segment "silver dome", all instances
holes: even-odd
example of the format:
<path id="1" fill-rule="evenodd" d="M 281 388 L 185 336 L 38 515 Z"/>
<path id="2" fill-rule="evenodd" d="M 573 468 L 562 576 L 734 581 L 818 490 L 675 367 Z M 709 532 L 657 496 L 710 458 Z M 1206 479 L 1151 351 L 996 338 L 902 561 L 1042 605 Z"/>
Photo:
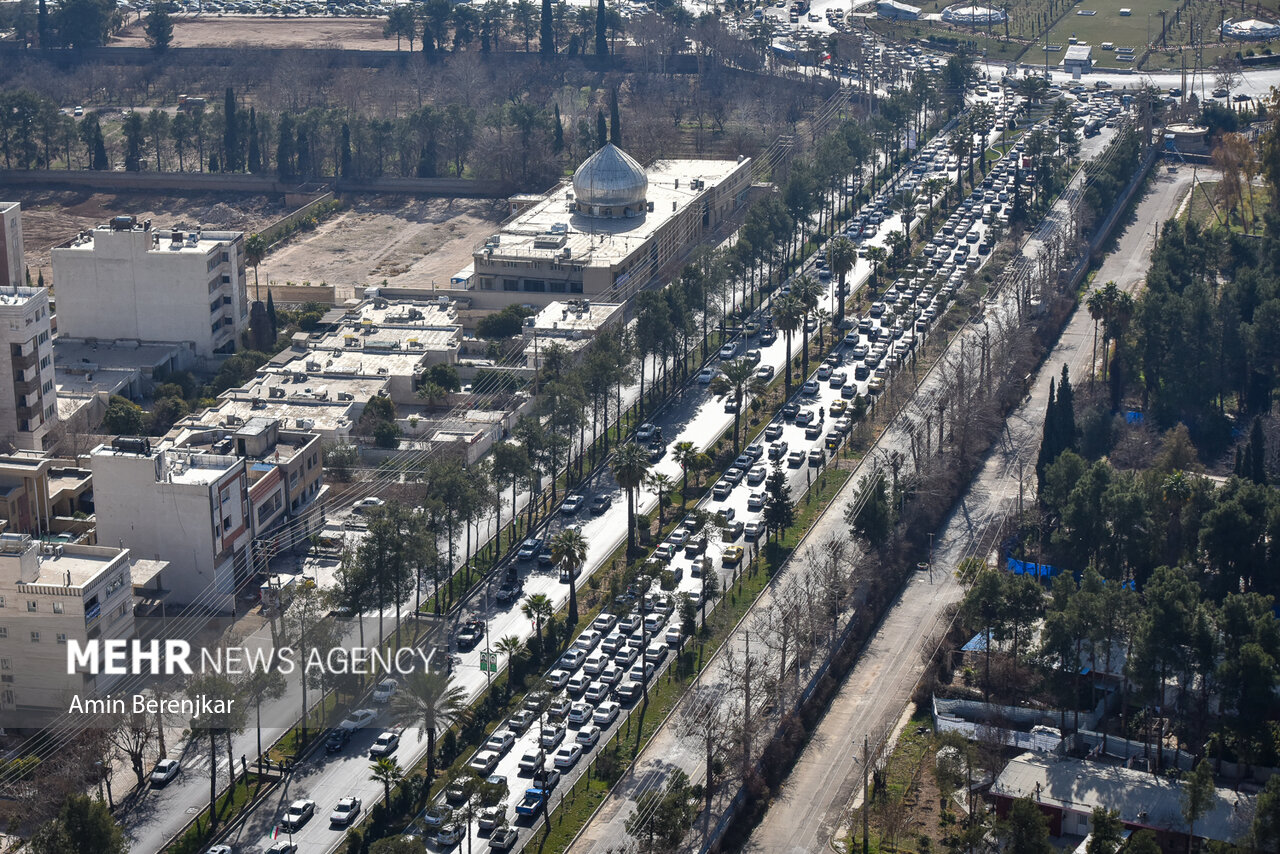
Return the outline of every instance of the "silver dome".
<path id="1" fill-rule="evenodd" d="M 618 217 L 639 215 L 645 211 L 648 181 L 644 170 L 637 161 L 610 142 L 600 149 L 579 166 L 572 177 L 575 199 L 579 212 L 592 215 Z"/>

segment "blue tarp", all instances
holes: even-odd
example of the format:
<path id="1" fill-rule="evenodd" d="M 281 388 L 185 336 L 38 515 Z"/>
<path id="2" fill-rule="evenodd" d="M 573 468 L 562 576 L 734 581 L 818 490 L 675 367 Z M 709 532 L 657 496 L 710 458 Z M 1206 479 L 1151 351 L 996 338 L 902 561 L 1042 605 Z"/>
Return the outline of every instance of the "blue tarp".
<path id="1" fill-rule="evenodd" d="M 967 652 L 980 652 L 987 650 L 988 640 L 986 632 L 980 632 L 962 647 L 962 651 Z"/>
<path id="2" fill-rule="evenodd" d="M 1027 574 L 1042 577 L 1051 577 L 1060 573 L 1060 569 L 1047 564 L 1040 564 L 1022 561 L 1009 556 L 1006 566 L 1007 571 L 1017 575 Z"/>

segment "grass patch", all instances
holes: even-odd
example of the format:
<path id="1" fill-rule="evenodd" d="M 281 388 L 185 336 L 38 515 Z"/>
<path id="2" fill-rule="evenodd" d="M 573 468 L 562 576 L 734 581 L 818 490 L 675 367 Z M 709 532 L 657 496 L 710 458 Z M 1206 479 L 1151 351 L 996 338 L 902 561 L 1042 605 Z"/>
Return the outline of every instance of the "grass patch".
<path id="1" fill-rule="evenodd" d="M 1184 213 L 1183 222 L 1192 221 L 1203 227 L 1218 227 L 1229 225 L 1231 231 L 1238 233 L 1257 233 L 1263 224 L 1263 215 L 1270 202 L 1270 189 L 1265 185 L 1254 185 L 1251 195 L 1247 187 L 1243 191 L 1238 205 L 1233 198 L 1231 206 L 1227 204 L 1220 182 L 1197 182 L 1192 191 L 1191 201 Z"/>

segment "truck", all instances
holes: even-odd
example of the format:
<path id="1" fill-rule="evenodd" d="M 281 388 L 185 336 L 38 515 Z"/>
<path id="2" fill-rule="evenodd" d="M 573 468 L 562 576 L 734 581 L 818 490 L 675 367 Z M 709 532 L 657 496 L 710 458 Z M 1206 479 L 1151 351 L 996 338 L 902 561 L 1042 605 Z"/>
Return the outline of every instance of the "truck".
<path id="1" fill-rule="evenodd" d="M 526 789 L 523 799 L 516 805 L 516 812 L 518 816 L 535 817 L 542 811 L 546 800 L 546 791 L 538 786 Z"/>

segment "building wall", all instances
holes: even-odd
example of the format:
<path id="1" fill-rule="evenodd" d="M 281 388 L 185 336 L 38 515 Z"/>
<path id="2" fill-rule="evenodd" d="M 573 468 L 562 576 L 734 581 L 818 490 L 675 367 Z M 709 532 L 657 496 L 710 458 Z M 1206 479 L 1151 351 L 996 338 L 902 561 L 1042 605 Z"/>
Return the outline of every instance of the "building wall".
<path id="1" fill-rule="evenodd" d="M 72 696 L 108 687 L 110 683 L 82 674 L 67 674 L 66 661 L 67 639 L 84 642 L 91 638 L 127 639 L 135 635 L 128 551 L 101 547 L 63 546 L 67 553 L 91 553 L 105 558 L 102 571 L 82 585 L 20 584 L 22 566 L 41 559 L 46 574 L 57 572 L 59 556 L 36 554 L 41 547 L 34 543 L 26 554 L 0 554 L 0 663 L 0 710 L 8 719 L 9 714 L 51 709 L 66 712 Z"/>
<path id="2" fill-rule="evenodd" d="M 244 568 L 250 543 L 247 481 L 242 460 L 215 482 L 197 484 L 170 482 L 163 478 L 159 453 L 149 457 L 120 453 L 106 449 L 91 455 L 95 496 L 98 543 L 125 546 L 139 559 L 169 560 L 171 566 L 164 576 L 171 606 L 197 604 L 208 610 L 229 611 L 233 606 L 237 564 Z M 230 518 L 230 527 L 219 530 L 225 520 Z"/>
<path id="3" fill-rule="evenodd" d="M 17 287 L 0 292 L 0 436 L 23 450 L 44 450 L 58 419 L 48 289 Z"/>
<path id="4" fill-rule="evenodd" d="M 20 204 L 13 202 L 0 202 L 0 287 L 13 287 L 25 284 L 24 254 L 22 237 Z"/>
<path id="5" fill-rule="evenodd" d="M 136 226 L 128 230 L 94 229 L 92 244 L 55 248 L 51 254 L 60 334 L 78 338 L 129 339 L 192 342 L 199 357 L 234 350 L 240 334 L 248 325 L 248 308 L 244 266 L 243 235 L 214 241 L 207 232 L 196 249 L 172 250 L 169 236 Z"/>

